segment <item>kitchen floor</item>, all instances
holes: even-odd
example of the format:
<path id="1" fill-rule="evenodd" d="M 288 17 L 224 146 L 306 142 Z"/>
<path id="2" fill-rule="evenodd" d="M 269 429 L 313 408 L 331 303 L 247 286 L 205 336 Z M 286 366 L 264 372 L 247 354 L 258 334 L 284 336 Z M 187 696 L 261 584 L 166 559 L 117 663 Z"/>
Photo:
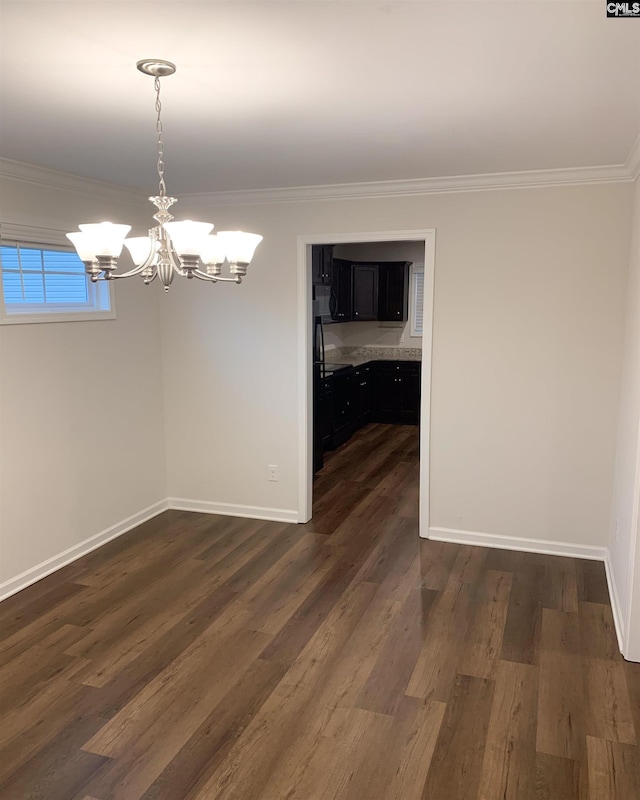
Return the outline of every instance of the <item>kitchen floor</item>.
<path id="1" fill-rule="evenodd" d="M 603 568 L 601 563 L 425 541 L 418 538 L 418 427 L 369 425 L 328 458 L 315 483 L 314 519 L 305 526 L 169 511 L 0 604 L 3 640 L 0 652 L 0 796 L 5 800 L 390 800 L 637 800 L 639 795 L 640 665 L 626 664 L 618 653 Z"/>

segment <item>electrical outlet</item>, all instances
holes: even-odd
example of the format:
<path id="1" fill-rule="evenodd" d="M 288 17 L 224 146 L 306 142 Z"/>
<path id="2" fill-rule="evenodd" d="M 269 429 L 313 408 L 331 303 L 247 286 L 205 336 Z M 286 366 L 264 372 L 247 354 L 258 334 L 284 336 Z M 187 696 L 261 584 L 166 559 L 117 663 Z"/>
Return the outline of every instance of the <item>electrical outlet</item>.
<path id="1" fill-rule="evenodd" d="M 272 482 L 278 482 L 278 465 L 268 465 L 268 480 Z"/>

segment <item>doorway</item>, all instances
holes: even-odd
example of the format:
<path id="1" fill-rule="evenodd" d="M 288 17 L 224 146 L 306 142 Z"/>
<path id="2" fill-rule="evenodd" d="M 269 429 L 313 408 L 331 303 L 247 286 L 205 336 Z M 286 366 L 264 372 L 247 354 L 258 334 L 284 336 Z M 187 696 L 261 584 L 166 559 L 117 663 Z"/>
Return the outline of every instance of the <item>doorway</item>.
<path id="1" fill-rule="evenodd" d="M 421 242 L 424 246 L 424 267 L 421 392 L 419 526 L 420 536 L 428 539 L 429 519 L 431 376 L 431 366 L 435 253 L 435 229 L 422 230 L 298 235 L 298 359 L 299 379 L 298 383 L 299 453 L 298 522 L 306 522 L 312 517 L 313 487 L 313 365 L 312 350 L 313 326 L 312 283 L 311 279 L 312 245 L 353 245 L 361 243 L 403 242 Z"/>

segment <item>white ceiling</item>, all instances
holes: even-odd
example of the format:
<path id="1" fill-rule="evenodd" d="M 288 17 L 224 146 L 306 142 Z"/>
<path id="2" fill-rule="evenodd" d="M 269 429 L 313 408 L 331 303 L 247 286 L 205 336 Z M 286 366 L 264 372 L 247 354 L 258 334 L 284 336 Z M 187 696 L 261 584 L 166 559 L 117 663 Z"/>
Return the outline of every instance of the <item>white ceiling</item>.
<path id="1" fill-rule="evenodd" d="M 640 132 L 640 21 L 605 18 L 605 0 L 465 0 L 394 2 L 343 0 L 336 2 L 190 2 L 186 0 L 49 2 L 1 0 L 0 156 L 147 191 L 155 187 L 155 121 L 153 80 L 137 71 L 134 62 L 147 56 L 175 61 L 179 71 L 162 82 L 167 188 L 171 194 L 374 181 L 623 164 Z"/>

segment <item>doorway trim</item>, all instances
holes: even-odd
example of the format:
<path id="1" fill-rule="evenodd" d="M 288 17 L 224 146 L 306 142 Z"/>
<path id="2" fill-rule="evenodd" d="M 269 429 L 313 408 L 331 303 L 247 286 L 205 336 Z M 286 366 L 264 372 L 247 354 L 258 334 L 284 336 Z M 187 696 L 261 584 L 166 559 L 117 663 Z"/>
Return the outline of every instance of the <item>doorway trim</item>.
<path id="1" fill-rule="evenodd" d="M 434 286 L 435 272 L 435 228 L 416 230 L 404 230 L 346 233 L 302 234 L 297 236 L 298 314 L 298 518 L 299 523 L 307 522 L 312 516 L 313 452 L 312 428 L 311 424 L 313 411 L 313 373 L 311 359 L 312 328 L 311 255 L 311 246 L 315 244 L 339 244 L 398 241 L 424 241 L 424 296 L 422 348 L 420 451 L 419 506 L 419 532 L 421 537 L 428 538 L 430 514 L 430 443 Z"/>

